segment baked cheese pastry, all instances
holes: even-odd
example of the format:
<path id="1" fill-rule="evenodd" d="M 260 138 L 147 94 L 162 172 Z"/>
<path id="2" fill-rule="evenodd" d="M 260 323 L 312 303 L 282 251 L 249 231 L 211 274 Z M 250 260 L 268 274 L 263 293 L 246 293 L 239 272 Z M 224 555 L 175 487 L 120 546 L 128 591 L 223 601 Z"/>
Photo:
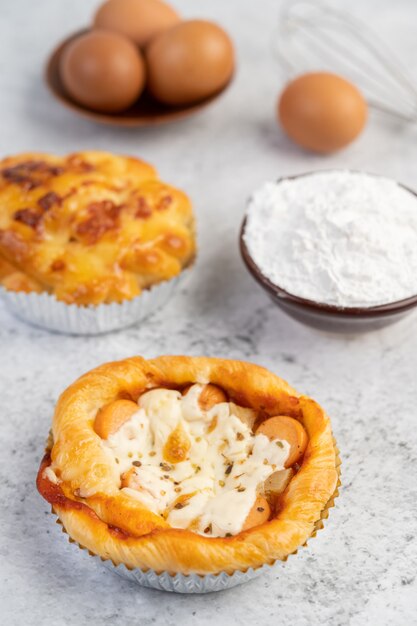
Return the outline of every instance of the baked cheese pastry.
<path id="1" fill-rule="evenodd" d="M 315 401 L 299 394 L 281 379 L 263 368 L 245 362 L 199 357 L 168 356 L 149 360 L 137 357 L 103 365 L 84 375 L 63 393 L 57 404 L 48 448 L 40 466 L 37 481 L 38 490 L 51 505 L 70 537 L 93 554 L 130 568 L 187 574 L 229 573 L 287 558 L 315 533 L 333 500 L 338 486 L 338 458 L 328 417 Z"/>
<path id="2" fill-rule="evenodd" d="M 63 157 L 37 153 L 20 154 L 0 161 L 0 283 L 8 290 L 47 292 L 64 302 L 82 305 L 116 302 L 134 298 L 144 289 L 177 275 L 192 262 L 195 254 L 194 220 L 190 201 L 184 193 L 160 181 L 154 167 L 135 158 L 93 151 L 76 153 Z"/>

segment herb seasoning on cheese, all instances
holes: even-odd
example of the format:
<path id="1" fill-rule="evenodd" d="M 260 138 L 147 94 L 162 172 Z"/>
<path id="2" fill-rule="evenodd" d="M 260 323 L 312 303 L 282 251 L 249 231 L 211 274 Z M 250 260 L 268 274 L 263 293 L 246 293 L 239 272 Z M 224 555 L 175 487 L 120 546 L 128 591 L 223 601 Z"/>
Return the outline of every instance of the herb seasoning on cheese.
<path id="1" fill-rule="evenodd" d="M 357 172 L 341 171 L 328 171 L 267 183 L 253 195 L 248 208 L 244 239 L 248 251 L 261 273 L 273 283 L 294 295 L 321 303 L 343 307 L 369 307 L 397 301 L 417 294 L 417 197 L 392 180 Z"/>
<path id="2" fill-rule="evenodd" d="M 204 404 L 203 385 L 195 384 L 184 394 L 178 391 L 158 388 L 146 392 L 139 398 L 138 409 L 120 428 L 103 440 L 103 445 L 116 465 L 121 476 L 121 487 L 126 494 L 142 502 L 147 509 L 162 516 L 172 527 L 188 529 L 205 536 L 228 536 L 236 534 L 245 528 L 245 522 L 259 497 L 259 488 L 272 474 L 284 469 L 290 450 L 288 441 L 275 440 L 263 434 L 253 434 L 251 428 L 256 416 L 254 411 L 240 407 L 221 397 L 207 409 Z"/>

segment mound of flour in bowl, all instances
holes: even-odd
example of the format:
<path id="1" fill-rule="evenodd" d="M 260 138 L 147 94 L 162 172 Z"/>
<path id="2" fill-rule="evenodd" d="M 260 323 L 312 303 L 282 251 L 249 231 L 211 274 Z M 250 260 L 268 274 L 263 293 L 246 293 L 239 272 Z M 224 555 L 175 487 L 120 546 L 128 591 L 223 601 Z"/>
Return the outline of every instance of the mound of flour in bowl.
<path id="1" fill-rule="evenodd" d="M 372 306 L 394 302 L 417 294 L 417 197 L 389 179 L 346 171 L 327 171 L 266 184 L 253 195 L 248 207 L 244 240 L 249 253 L 263 275 L 276 285 L 295 295 L 322 303 L 343 307 Z"/>

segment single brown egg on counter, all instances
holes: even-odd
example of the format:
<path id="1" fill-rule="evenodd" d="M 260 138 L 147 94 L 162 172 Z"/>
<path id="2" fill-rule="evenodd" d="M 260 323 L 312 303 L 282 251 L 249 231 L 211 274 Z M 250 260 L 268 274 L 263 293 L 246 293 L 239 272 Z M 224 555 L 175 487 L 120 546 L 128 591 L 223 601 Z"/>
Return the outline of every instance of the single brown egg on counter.
<path id="1" fill-rule="evenodd" d="M 148 76 L 148 88 L 150 92 L 157 100 L 170 105 L 184 105 L 199 101 L 217 92 L 229 82 L 234 70 L 234 51 L 232 42 L 224 30 L 212 22 L 201 20 L 191 20 L 182 22 L 155 38 L 146 49 L 146 57 Z"/>
<path id="2" fill-rule="evenodd" d="M 144 47 L 151 39 L 165 30 L 171 27 L 180 21 L 180 17 L 172 7 L 160 0 L 108 0 L 99 7 L 94 18 L 94 28 L 104 29 L 116 32 L 129 38 L 139 46 Z"/>
<path id="3" fill-rule="evenodd" d="M 60 62 L 60 75 L 64 85 L 70 96 L 81 105 L 100 112 L 118 112 L 126 109 L 135 102 L 144 88 L 145 80 L 145 65 L 140 52 L 131 41 L 117 34 L 104 31 L 94 31 L 83 35 L 70 42 L 64 50 Z"/>
<path id="4" fill-rule="evenodd" d="M 367 117 L 367 105 L 360 91 L 352 84 L 343 78 L 332 73 L 319 72 L 305 74 L 295 79 L 286 86 L 278 101 L 278 118 L 286 134 L 302 147 L 318 153 L 329 153 L 343 148 L 357 137 L 364 127 Z"/>

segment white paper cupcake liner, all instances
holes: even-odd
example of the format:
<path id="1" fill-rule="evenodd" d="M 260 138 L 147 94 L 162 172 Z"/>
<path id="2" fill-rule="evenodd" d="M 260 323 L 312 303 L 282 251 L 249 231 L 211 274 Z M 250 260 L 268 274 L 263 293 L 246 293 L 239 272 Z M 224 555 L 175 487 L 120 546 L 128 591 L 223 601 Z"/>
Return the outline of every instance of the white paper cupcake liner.
<path id="1" fill-rule="evenodd" d="M 256 569 L 250 568 L 246 571 L 236 571 L 229 575 L 225 572 L 215 575 L 213 574 L 202 576 L 195 574 L 188 575 L 178 574 L 172 575 L 167 572 L 159 574 L 152 570 L 144 571 L 137 569 L 130 570 L 123 564 L 116 566 L 110 561 L 102 561 L 106 568 L 124 578 L 146 587 L 165 591 L 188 594 L 201 593 L 207 593 L 225 590 L 247 582 L 257 577 L 266 571 L 270 570 L 277 564 L 271 565 L 264 565 Z"/>
<path id="2" fill-rule="evenodd" d="M 119 303 L 103 304 L 95 306 L 80 306 L 59 301 L 53 296 L 47 293 L 28 293 L 7 291 L 4 287 L 0 291 L 0 295 L 9 310 L 19 318 L 30 324 L 58 333 L 81 335 L 93 335 L 121 329 L 140 322 L 167 302 L 189 271 L 187 269 L 172 279 L 156 285 L 144 291 L 134 299 Z"/>
<path id="3" fill-rule="evenodd" d="M 274 561 L 270 564 L 266 563 L 256 568 L 249 568 L 245 571 L 237 570 L 230 574 L 223 572 L 216 574 L 208 574 L 204 575 L 194 574 L 185 575 L 180 573 L 172 574 L 165 572 L 158 573 L 152 569 L 144 570 L 137 568 L 130 568 L 122 564 L 115 565 L 111 560 L 101 557 L 76 541 L 68 534 L 62 522 L 52 506 L 51 513 L 57 517 L 56 522 L 71 544 L 75 544 L 78 548 L 85 552 L 97 562 L 101 563 L 105 568 L 121 577 L 144 587 L 170 592 L 188 594 L 200 594 L 221 591 L 231 588 L 249 581 L 274 568 L 287 559 Z"/>

